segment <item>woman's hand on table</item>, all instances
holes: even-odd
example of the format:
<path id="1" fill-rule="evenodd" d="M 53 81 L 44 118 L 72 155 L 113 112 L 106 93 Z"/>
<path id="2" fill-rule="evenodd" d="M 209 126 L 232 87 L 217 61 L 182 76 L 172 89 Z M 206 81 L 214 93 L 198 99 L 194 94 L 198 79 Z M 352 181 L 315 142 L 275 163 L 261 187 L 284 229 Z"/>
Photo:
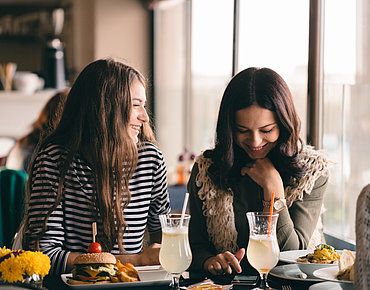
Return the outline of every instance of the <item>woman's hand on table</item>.
<path id="1" fill-rule="evenodd" d="M 159 259 L 159 253 L 161 246 L 161 245 L 157 243 L 153 243 L 142 251 L 138 256 L 138 260 L 139 264 L 144 266 L 151 265 L 158 265 L 160 264 Z"/>
<path id="2" fill-rule="evenodd" d="M 232 273 L 232 267 L 239 274 L 242 270 L 240 263 L 245 254 L 245 248 L 241 248 L 235 255 L 228 251 L 219 254 L 206 260 L 204 264 L 204 269 L 213 275 L 233 274 Z"/>
<path id="3" fill-rule="evenodd" d="M 161 246 L 161 245 L 157 243 L 153 243 L 142 251 L 141 253 L 137 254 L 130 254 L 116 255 L 116 257 L 122 264 L 129 263 L 133 264 L 135 266 L 141 266 L 158 265 L 160 264 L 159 259 L 159 253 Z"/>

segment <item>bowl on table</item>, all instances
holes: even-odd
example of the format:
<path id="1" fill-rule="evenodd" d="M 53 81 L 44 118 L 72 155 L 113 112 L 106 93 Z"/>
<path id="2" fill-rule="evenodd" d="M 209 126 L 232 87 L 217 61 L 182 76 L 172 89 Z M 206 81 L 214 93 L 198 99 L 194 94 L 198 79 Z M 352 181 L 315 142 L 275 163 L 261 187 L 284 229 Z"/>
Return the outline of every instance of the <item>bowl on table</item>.
<path id="1" fill-rule="evenodd" d="M 282 251 L 280 254 L 280 261 L 286 263 L 292 264 L 296 264 L 303 273 L 309 276 L 314 277 L 313 272 L 319 269 L 331 267 L 338 267 L 338 265 L 336 264 L 325 264 L 315 263 L 297 262 L 298 258 L 306 255 L 313 252 L 313 250 L 294 250 L 292 251 Z M 340 251 L 335 251 L 340 254 L 342 252 Z"/>

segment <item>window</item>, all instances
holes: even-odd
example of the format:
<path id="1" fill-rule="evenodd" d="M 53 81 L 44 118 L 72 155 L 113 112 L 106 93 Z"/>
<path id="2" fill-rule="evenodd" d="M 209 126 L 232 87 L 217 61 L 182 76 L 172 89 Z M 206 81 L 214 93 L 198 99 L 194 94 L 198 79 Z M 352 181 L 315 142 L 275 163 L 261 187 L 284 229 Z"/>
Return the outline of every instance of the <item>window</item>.
<path id="1" fill-rule="evenodd" d="M 368 69 L 370 63 L 369 52 L 369 21 L 370 7 L 367 0 L 352 1 L 340 0 L 325 0 L 324 5 L 324 29 L 323 56 L 324 64 L 323 69 L 324 73 L 322 89 L 323 105 L 323 146 L 333 163 L 330 175 L 330 180 L 325 199 L 324 230 L 329 233 L 342 239 L 355 241 L 355 222 L 356 200 L 362 188 L 370 182 L 370 95 L 370 77 Z"/>
<path id="2" fill-rule="evenodd" d="M 171 181 L 180 154 L 186 145 L 195 154 L 213 146 L 218 111 L 223 92 L 232 75 L 233 67 L 233 43 L 234 1 L 226 0 L 219 1 L 204 0 L 200 1 L 173 1 L 171 5 L 165 1 L 155 9 L 154 38 L 155 55 L 154 60 L 154 90 L 157 137 L 166 158 Z M 293 0 L 279 2 L 272 0 L 246 0 L 240 2 L 238 62 L 237 66 L 239 70 L 252 66 L 267 66 L 279 72 L 286 80 L 292 91 L 296 105 L 302 120 L 302 132 L 303 140 L 305 135 L 307 76 L 308 18 L 308 1 L 300 2 Z M 167 138 L 170 131 L 172 138 Z M 271 7 L 267 11 L 264 7 Z M 296 12 L 291 14 L 292 9 Z"/>
<path id="3" fill-rule="evenodd" d="M 197 155 L 203 150 L 212 146 L 213 142 L 218 110 L 223 91 L 232 75 L 233 2 L 229 0 L 204 0 L 200 1 L 173 1 L 173 4 L 167 4 L 165 0 L 162 5 L 158 5 L 154 13 L 155 17 L 154 38 L 155 55 L 154 60 L 154 77 L 155 119 L 157 138 L 166 159 L 169 173 L 169 183 L 175 183 L 174 176 L 179 155 L 183 152 L 184 147 L 188 147 L 191 152 Z M 208 10 L 212 6 L 212 13 Z"/>
<path id="4" fill-rule="evenodd" d="M 227 0 L 218 1 L 210 0 L 204 0 L 200 1 L 192 1 L 192 41 L 191 52 L 192 56 L 191 65 L 191 86 L 189 119 L 190 123 L 190 137 L 188 141 L 191 150 L 197 154 L 213 145 L 218 111 L 223 92 L 232 75 L 233 32 L 233 1 Z M 207 20 L 203 20 L 206 16 Z"/>
<path id="5" fill-rule="evenodd" d="M 154 46 L 154 88 L 153 92 L 155 100 L 154 107 L 156 136 L 167 163 L 169 174 L 169 181 L 172 182 L 171 176 L 174 174 L 175 167 L 177 163 L 177 154 L 182 151 L 185 143 L 185 127 L 186 111 L 186 68 L 187 56 L 186 52 L 187 46 L 187 32 L 188 28 L 187 17 L 188 9 L 185 1 L 175 1 L 174 5 L 160 2 L 154 13 L 154 25 L 155 29 Z"/>
<path id="6" fill-rule="evenodd" d="M 239 36 L 238 61 L 238 71 L 253 66 L 271 68 L 280 74 L 287 83 L 292 93 L 295 105 L 302 122 L 301 127 L 301 139 L 306 140 L 306 118 L 307 96 L 308 38 L 309 18 L 309 1 L 283 0 L 285 1 L 267 0 L 244 0 L 240 2 Z"/>

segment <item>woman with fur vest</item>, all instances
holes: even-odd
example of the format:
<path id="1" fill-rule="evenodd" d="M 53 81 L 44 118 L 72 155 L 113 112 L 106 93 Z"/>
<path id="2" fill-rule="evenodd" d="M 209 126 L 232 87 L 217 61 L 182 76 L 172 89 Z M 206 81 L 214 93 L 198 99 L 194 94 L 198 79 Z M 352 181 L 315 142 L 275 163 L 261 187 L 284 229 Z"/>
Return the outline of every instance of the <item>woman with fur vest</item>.
<path id="1" fill-rule="evenodd" d="M 197 159 L 188 184 L 188 190 L 190 194 L 190 208 L 191 219 L 189 231 L 190 242 L 194 255 L 190 270 L 202 271 L 207 274 L 218 275 L 232 274 L 232 272 L 257 273 L 248 263 L 245 253 L 249 237 L 249 228 L 245 212 L 254 211 L 268 211 L 273 201 L 274 211 L 279 213 L 277 228 L 278 243 L 281 251 L 313 248 L 317 244 L 323 242 L 323 237 L 320 218 L 324 194 L 328 179 L 328 161 L 323 153 L 303 144 L 300 138 L 300 120 L 295 109 L 291 93 L 287 85 L 280 75 L 268 68 L 251 68 L 239 72 L 229 83 L 224 93 L 219 111 L 214 148 L 205 151 Z M 276 197 L 271 201 L 272 191 Z"/>

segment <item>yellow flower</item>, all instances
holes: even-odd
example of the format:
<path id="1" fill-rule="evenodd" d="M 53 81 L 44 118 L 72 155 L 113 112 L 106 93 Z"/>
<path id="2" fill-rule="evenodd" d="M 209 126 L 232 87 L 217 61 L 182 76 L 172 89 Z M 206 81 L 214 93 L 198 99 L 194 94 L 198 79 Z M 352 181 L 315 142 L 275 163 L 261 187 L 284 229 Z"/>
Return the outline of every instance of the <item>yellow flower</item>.
<path id="1" fill-rule="evenodd" d="M 8 249 L 4 246 L 3 248 L 0 248 L 0 258 L 10 253 L 11 251 L 12 250 Z"/>
<path id="2" fill-rule="evenodd" d="M 50 261 L 49 257 L 41 252 L 23 251 L 18 252 L 20 253 L 11 253 L 9 258 L 7 258 L 0 263 L 0 268 L 1 278 L 5 281 L 10 283 L 18 281 L 22 281 L 26 278 L 34 274 L 39 275 L 41 279 L 49 273 L 50 267 Z M 4 247 L 1 251 L 5 252 Z"/>
<path id="3" fill-rule="evenodd" d="M 27 251 L 19 255 L 19 258 L 22 259 L 22 264 L 26 265 L 25 270 L 26 275 L 31 276 L 32 274 L 36 274 L 42 277 L 40 278 L 42 278 L 46 275 L 47 275 L 50 269 L 50 261 L 49 257 L 41 252 L 35 252 Z"/>
<path id="4" fill-rule="evenodd" d="M 2 279 L 10 283 L 21 281 L 25 278 L 23 278 L 24 271 L 23 267 L 19 260 L 12 254 L 10 258 L 4 260 L 0 265 L 0 271 L 2 275 Z"/>

